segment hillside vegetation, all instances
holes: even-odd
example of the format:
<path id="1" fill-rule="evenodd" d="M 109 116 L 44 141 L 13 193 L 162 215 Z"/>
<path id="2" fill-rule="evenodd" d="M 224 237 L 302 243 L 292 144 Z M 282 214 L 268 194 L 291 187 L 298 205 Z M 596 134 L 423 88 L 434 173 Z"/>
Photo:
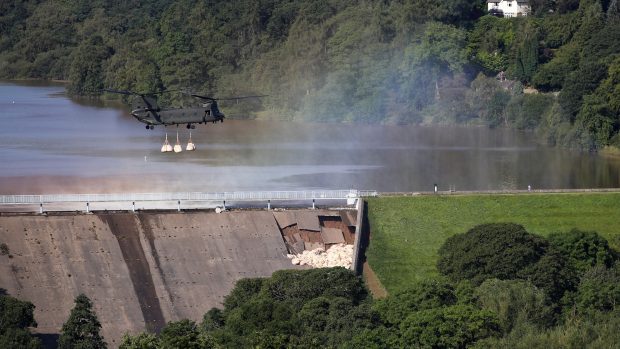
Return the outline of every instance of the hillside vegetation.
<path id="1" fill-rule="evenodd" d="M 0 3 L 0 78 L 69 79 L 69 93 L 92 95 L 104 87 L 144 92 L 180 88 L 218 96 L 269 94 L 262 102 L 250 100 L 231 107 L 236 116 L 297 120 L 384 123 L 463 123 L 537 130 L 544 142 L 591 150 L 620 145 L 620 6 L 616 0 L 531 0 L 533 15 L 523 18 L 498 18 L 486 15 L 486 0 L 407 0 L 385 1 L 328 0 L 306 1 L 282 0 L 197 1 L 136 0 L 110 1 L 19 0 Z M 180 94 L 165 94 L 161 103 L 178 105 L 193 102 Z M 494 77 L 503 71 L 509 80 L 500 81 Z"/>

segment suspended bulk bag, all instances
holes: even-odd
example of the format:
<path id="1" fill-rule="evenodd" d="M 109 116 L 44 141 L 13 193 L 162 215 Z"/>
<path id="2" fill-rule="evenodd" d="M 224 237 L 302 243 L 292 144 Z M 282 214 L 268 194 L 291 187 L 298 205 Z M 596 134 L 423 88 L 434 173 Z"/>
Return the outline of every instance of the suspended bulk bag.
<path id="1" fill-rule="evenodd" d="M 188 151 L 192 151 L 196 149 L 196 148 L 193 142 L 192 143 L 191 132 L 190 130 L 190 134 L 188 143 L 186 147 L 187 152 Z"/>
<path id="2" fill-rule="evenodd" d="M 162 145 L 161 152 L 168 152 L 172 151 L 172 147 L 170 145 L 168 141 L 167 134 L 166 132 L 166 136 L 164 144 Z"/>
<path id="3" fill-rule="evenodd" d="M 182 147 L 179 141 L 178 134 L 178 130 L 177 133 L 177 139 L 176 143 L 174 147 L 174 152 L 177 153 L 182 152 Z"/>

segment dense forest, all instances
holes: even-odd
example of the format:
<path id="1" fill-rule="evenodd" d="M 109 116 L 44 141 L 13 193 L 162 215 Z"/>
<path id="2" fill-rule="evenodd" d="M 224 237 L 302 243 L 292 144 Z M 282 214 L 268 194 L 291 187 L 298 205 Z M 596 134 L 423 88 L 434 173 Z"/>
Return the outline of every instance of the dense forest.
<path id="1" fill-rule="evenodd" d="M 391 1 L 335 0 L 298 1 L 292 0 L 121 0 L 15 0 L 0 3 L 0 78 L 28 78 L 69 80 L 68 92 L 79 95 L 96 95 L 104 87 L 142 92 L 181 89 L 217 96 L 268 94 L 266 99 L 229 106 L 229 115 L 293 120 L 382 123 L 459 123 L 534 130 L 545 143 L 597 151 L 607 146 L 620 147 L 620 3 L 616 0 L 531 0 L 532 13 L 528 17 L 500 18 L 488 15 L 484 0 L 395 0 Z M 180 94 L 163 94 L 161 103 L 179 105 L 194 102 Z"/>

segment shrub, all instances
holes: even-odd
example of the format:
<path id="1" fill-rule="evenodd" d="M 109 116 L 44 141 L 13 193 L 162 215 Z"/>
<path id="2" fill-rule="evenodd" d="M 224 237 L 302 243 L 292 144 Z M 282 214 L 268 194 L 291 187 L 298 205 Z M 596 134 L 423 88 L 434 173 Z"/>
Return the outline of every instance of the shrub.
<path id="1" fill-rule="evenodd" d="M 620 304 L 620 265 L 617 264 L 614 268 L 607 268 L 599 265 L 587 271 L 581 280 L 575 298 L 575 304 L 577 309 L 582 313 L 586 313 L 594 311 L 611 311 L 617 308 L 617 304 Z"/>
<path id="2" fill-rule="evenodd" d="M 414 311 L 430 309 L 443 306 L 447 306 L 456 304 L 457 300 L 454 289 L 451 284 L 443 280 L 432 279 L 423 281 L 415 284 L 410 288 L 402 292 L 384 299 L 375 301 L 374 309 L 378 311 L 383 322 L 394 325 L 400 324 L 410 313 Z"/>
<path id="3" fill-rule="evenodd" d="M 495 223 L 476 226 L 464 234 L 458 234 L 448 238 L 439 250 L 438 268 L 440 272 L 454 280 L 468 279 L 477 285 L 490 278 L 507 279 L 516 279 L 521 270 L 537 262 L 544 254 L 548 245 L 546 241 L 542 238 L 528 233 L 523 226 L 511 223 Z"/>
<path id="4" fill-rule="evenodd" d="M 592 231 L 583 231 L 576 229 L 566 232 L 553 233 L 548 236 L 548 240 L 553 247 L 569 258 L 569 260 L 577 270 L 583 272 L 597 265 L 602 265 L 606 267 L 611 267 L 617 258 L 617 253 L 609 247 L 607 240 Z"/>
<path id="5" fill-rule="evenodd" d="M 416 312 L 412 314 L 400 325 L 402 340 L 405 347 L 442 348 L 464 348 L 478 340 L 499 334 L 499 324 L 496 316 L 493 312 L 486 310 L 481 310 L 469 305 L 455 305 L 455 306 L 436 308 Z"/>
<path id="6" fill-rule="evenodd" d="M 551 323 L 552 315 L 552 309 L 545 303 L 546 299 L 545 293 L 528 281 L 522 280 L 507 280 L 489 279 L 482 283 L 475 291 L 478 304 L 484 309 L 492 311 L 498 315 L 499 324 L 504 333 L 509 333 L 512 329 L 520 324 L 531 323 L 544 327 Z"/>
<path id="7" fill-rule="evenodd" d="M 261 291 L 266 296 L 270 299 L 277 301 L 285 301 L 289 302 L 298 310 L 304 303 L 309 300 L 318 297 L 325 297 L 329 298 L 342 297 L 351 300 L 355 305 L 368 298 L 368 292 L 361 278 L 356 276 L 353 272 L 341 267 L 335 268 L 325 268 L 305 270 L 301 271 L 297 270 L 283 270 L 273 273 L 272 278 L 266 279 Z"/>
<path id="8" fill-rule="evenodd" d="M 551 302 L 556 303 L 562 298 L 566 291 L 572 291 L 576 288 L 578 281 L 577 273 L 568 260 L 561 252 L 551 248 L 547 253 L 540 258 L 537 262 L 521 270 L 517 275 L 520 278 L 529 280 L 538 287 L 543 289 Z"/>
<path id="9" fill-rule="evenodd" d="M 7 244 L 5 243 L 0 243 L 0 255 L 8 255 L 10 252 Z"/>

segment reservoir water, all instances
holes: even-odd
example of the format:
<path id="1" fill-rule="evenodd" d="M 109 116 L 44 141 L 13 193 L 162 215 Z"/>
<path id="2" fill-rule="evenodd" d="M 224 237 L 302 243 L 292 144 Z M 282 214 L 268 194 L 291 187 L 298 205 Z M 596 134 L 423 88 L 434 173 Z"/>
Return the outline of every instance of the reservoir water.
<path id="1" fill-rule="evenodd" d="M 479 127 L 353 125 L 349 124 L 317 124 L 273 121 L 231 120 L 216 124 L 200 125 L 191 133 L 197 150 L 161 154 L 160 149 L 166 134 L 174 146 L 177 127 L 158 127 L 150 132 L 128 114 L 128 108 L 121 105 L 104 105 L 100 102 L 69 99 L 64 93 L 64 86 L 59 84 L 0 82 L 0 194 L 94 193 L 184 191 L 220 192 L 225 191 L 330 189 L 365 189 L 383 191 L 431 191 L 435 182 L 441 190 L 477 190 L 526 189 L 529 184 L 535 189 L 611 188 L 620 186 L 620 159 L 538 145 L 533 135 L 517 131 Z M 179 137 L 184 150 L 189 136 L 186 127 L 178 127 Z"/>

